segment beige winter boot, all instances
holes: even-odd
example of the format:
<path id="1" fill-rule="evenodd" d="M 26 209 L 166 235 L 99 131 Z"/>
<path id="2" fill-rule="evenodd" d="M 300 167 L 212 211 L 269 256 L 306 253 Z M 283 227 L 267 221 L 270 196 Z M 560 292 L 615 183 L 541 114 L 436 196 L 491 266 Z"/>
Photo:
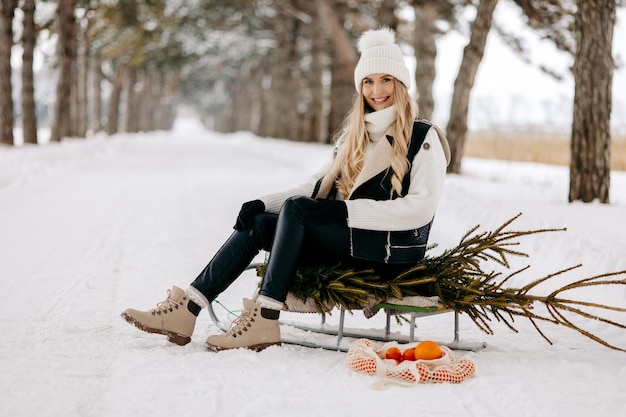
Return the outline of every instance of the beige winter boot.
<path id="1" fill-rule="evenodd" d="M 148 311 L 140 311 L 133 309 L 126 309 L 121 315 L 127 322 L 146 332 L 166 335 L 169 342 L 182 346 L 190 342 L 194 329 L 197 315 L 200 311 L 197 305 L 192 304 L 190 312 L 190 299 L 186 292 L 178 287 L 174 286 L 169 290 L 167 299 L 159 303 L 156 308 Z M 192 313 L 194 310 L 196 314 Z"/>
<path id="2" fill-rule="evenodd" d="M 234 320 L 228 332 L 222 335 L 215 335 L 209 336 L 205 343 L 206 348 L 213 351 L 218 351 L 239 348 L 246 348 L 259 351 L 269 346 L 276 345 L 281 346 L 281 339 L 278 321 L 278 311 L 274 310 L 264 309 L 264 311 L 275 317 L 269 318 L 263 317 L 261 313 L 261 307 L 251 300 L 244 298 L 243 301 L 244 308 L 242 314 Z"/>

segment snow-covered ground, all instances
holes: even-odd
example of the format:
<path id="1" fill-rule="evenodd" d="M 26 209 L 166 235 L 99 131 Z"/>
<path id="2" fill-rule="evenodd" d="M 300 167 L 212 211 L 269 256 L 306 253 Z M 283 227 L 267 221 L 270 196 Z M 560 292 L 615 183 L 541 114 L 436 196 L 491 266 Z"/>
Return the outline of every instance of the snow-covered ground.
<path id="1" fill-rule="evenodd" d="M 224 135 L 206 131 L 192 121 L 182 120 L 173 132 L 98 137 L 36 147 L 0 148 L 0 279 L 6 296 L 0 304 L 0 415 L 5 416 L 328 416 L 509 416 L 513 417 L 592 416 L 626 416 L 626 353 L 613 351 L 570 330 L 549 325 L 542 327 L 555 344 L 550 347 L 527 322 L 517 320 L 518 334 L 494 322 L 495 336 L 484 335 L 466 316 L 461 316 L 461 339 L 486 342 L 489 346 L 481 352 L 458 352 L 476 363 L 476 376 L 460 384 L 434 384 L 373 390 L 373 377 L 351 371 L 344 363 L 345 353 L 286 345 L 257 353 L 244 350 L 210 353 L 203 349 L 205 336 L 218 331 L 203 311 L 191 344 L 181 347 L 167 343 L 163 337 L 140 332 L 118 317 L 126 307 L 152 309 L 172 285 L 187 286 L 228 236 L 241 202 L 296 184 L 317 169 L 331 154 L 328 146 L 258 138 L 246 133 Z M 449 175 L 431 237 L 440 250 L 453 246 L 475 224 L 488 231 L 520 212 L 524 214 L 512 226 L 513 230 L 566 227 L 568 231 L 526 237 L 520 246 L 531 258 L 516 260 L 513 267 L 532 266 L 511 284 L 524 283 L 581 262 L 583 266 L 546 285 L 546 291 L 563 281 L 626 269 L 626 172 L 613 172 L 611 180 L 611 205 L 567 203 L 568 171 L 561 167 L 472 159 L 464 159 L 464 175 Z M 418 338 L 451 341 L 454 317 L 445 314 L 418 320 Z M 219 299 L 230 309 L 240 309 L 242 297 L 251 295 L 257 280 L 250 271 Z M 625 306 L 626 290 L 618 287 L 578 294 L 597 301 Z M 626 348 L 626 331 L 589 321 L 586 328 L 609 341 Z M 359 311 L 347 318 L 349 326 L 379 327 L 382 314 L 368 321 Z"/>

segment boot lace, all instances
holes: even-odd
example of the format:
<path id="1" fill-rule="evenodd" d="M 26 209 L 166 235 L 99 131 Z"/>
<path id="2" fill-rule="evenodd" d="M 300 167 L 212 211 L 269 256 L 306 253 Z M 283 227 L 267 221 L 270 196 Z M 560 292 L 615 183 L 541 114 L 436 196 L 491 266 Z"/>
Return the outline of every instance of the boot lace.
<path id="1" fill-rule="evenodd" d="M 241 335 L 243 331 L 247 331 L 252 325 L 255 320 L 252 316 L 251 311 L 243 311 L 241 315 L 235 319 L 233 321 L 230 328 L 228 333 L 236 337 L 237 334 Z"/>
<path id="2" fill-rule="evenodd" d="M 173 309 L 178 309 L 179 307 L 176 301 L 171 298 L 171 290 L 168 290 L 168 295 L 167 299 L 157 304 L 157 307 L 151 311 L 154 316 L 154 314 L 158 314 L 160 315 L 162 313 L 166 314 L 173 311 Z"/>

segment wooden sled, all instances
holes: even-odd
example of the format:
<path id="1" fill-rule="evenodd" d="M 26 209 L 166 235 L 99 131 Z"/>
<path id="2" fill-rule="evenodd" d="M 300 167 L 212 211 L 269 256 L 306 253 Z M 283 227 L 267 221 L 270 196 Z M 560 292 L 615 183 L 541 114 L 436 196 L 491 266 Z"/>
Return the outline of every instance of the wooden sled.
<path id="1" fill-rule="evenodd" d="M 381 309 L 385 312 L 385 324 L 384 329 L 378 329 L 350 328 L 345 326 L 346 316 L 346 308 L 339 306 L 339 324 L 326 324 L 326 314 L 320 314 L 312 304 L 305 305 L 289 295 L 284 311 L 290 312 L 318 314 L 322 317 L 319 324 L 311 324 L 300 321 L 280 320 L 282 343 L 347 352 L 352 342 L 361 338 L 379 341 L 396 341 L 402 343 L 409 343 L 417 340 L 415 336 L 416 319 L 446 313 L 454 313 L 454 332 L 452 342 L 436 342 L 455 350 L 479 351 L 487 346 L 485 342 L 465 342 L 460 340 L 459 321 L 460 312 L 445 308 L 434 297 L 408 297 L 412 300 L 393 300 L 369 306 L 374 311 Z M 408 315 L 408 335 L 396 332 L 391 333 L 391 317 L 399 314 Z M 219 318 L 214 309 L 214 304 L 221 304 L 217 299 L 208 305 L 208 311 L 212 321 L 220 329 L 225 332 L 230 328 L 231 322 Z M 246 270 L 256 269 L 259 264 L 250 264 Z"/>

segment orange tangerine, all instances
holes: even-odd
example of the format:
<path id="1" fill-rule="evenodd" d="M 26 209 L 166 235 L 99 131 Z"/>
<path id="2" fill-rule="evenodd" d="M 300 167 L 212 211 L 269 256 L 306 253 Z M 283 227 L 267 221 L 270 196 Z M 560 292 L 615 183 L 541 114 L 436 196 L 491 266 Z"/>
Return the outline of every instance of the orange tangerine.
<path id="1" fill-rule="evenodd" d="M 425 341 L 418 344 L 415 348 L 415 359 L 417 360 L 421 359 L 426 360 L 440 359 L 443 355 L 443 352 L 437 343 L 430 341 Z"/>
<path id="2" fill-rule="evenodd" d="M 386 359 L 392 359 L 398 361 L 400 361 L 402 357 L 402 354 L 399 348 L 395 347 L 391 347 L 389 348 L 388 348 L 385 355 Z"/>
<path id="3" fill-rule="evenodd" d="M 414 361 L 415 359 L 415 349 L 413 348 L 409 348 L 403 352 L 402 359 L 405 361 Z"/>

